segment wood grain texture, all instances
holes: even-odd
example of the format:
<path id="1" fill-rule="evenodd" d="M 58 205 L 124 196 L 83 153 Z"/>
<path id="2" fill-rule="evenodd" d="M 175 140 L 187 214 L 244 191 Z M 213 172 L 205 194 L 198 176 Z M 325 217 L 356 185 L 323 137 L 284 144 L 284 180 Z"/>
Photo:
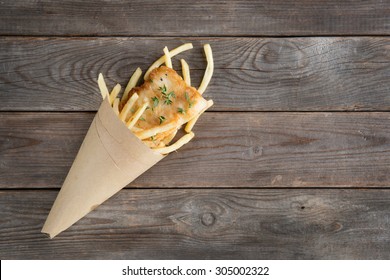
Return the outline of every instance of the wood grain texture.
<path id="1" fill-rule="evenodd" d="M 352 113 L 224 113 L 205 113 L 195 127 L 195 139 L 175 153 L 171 154 L 137 179 L 129 186 L 142 188 L 149 187 L 166 188 L 189 187 L 257 187 L 386 187 L 390 185 L 390 113 L 385 112 L 369 113 L 358 112 Z M 94 113 L 0 113 L 0 188 L 56 188 L 60 187 L 74 159 L 93 117 Z"/>
<path id="2" fill-rule="evenodd" d="M 186 58 L 192 70 L 193 85 L 199 85 L 206 65 L 201 44 L 208 42 L 213 48 L 215 63 L 214 76 L 205 95 L 215 101 L 212 110 L 223 111 L 323 111 L 390 110 L 390 38 L 381 37 L 327 38 L 322 37 L 312 38 L 160 38 L 26 38 L 6 37 L 0 39 L 0 110 L 13 111 L 17 110 L 72 111 L 96 110 L 101 102 L 101 97 L 97 87 L 96 80 L 99 72 L 104 73 L 111 88 L 118 82 L 124 86 L 135 69 L 139 66 L 145 71 L 155 59 L 161 56 L 163 45 L 172 48 L 184 42 L 193 42 L 195 49 L 178 56 Z M 180 71 L 179 60 L 175 60 L 175 68 Z"/>
<path id="3" fill-rule="evenodd" d="M 199 259 L 390 259 L 390 190 L 242 190 L 123 190 L 53 240 L 48 239 L 40 231 L 57 193 L 56 191 L 12 191 L 0 192 L 0 259 Z"/>
<path id="4" fill-rule="evenodd" d="M 390 259 L 390 6 L 388 1 L 373 0 L 265 1 L 139 1 L 71 0 L 11 1 L 0 1 L 0 259 Z M 138 65 L 145 71 L 154 60 L 161 56 L 163 46 L 173 48 L 185 42 L 193 42 L 195 49 L 178 56 L 190 64 L 193 85 L 199 85 L 206 66 L 201 45 L 210 43 L 214 51 L 215 73 L 205 96 L 214 100 L 215 106 L 199 120 L 195 128 L 195 139 L 176 153 L 170 155 L 83 219 L 53 240 L 46 238 L 40 231 L 101 101 L 96 82 L 98 72 L 105 73 L 110 88 L 118 82 L 124 86 Z M 174 60 L 174 69 L 181 70 L 178 61 Z"/>
<path id="5" fill-rule="evenodd" d="M 190 2 L 173 0 L 162 1 L 119 0 L 113 1 L 93 0 L 81 1 L 67 0 L 58 2 L 53 0 L 31 1 L 15 0 L 1 2 L 0 17 L 0 34 L 11 35 L 106 35 L 203 36 L 233 36 L 292 35 L 355 35 L 390 34 L 389 18 L 390 8 L 387 1 L 373 0 L 349 0 L 345 1 L 329 0 L 310 1 L 304 0 L 290 2 L 281 0 L 269 1 L 264 0 L 256 1 L 212 1 L 202 0 Z"/>

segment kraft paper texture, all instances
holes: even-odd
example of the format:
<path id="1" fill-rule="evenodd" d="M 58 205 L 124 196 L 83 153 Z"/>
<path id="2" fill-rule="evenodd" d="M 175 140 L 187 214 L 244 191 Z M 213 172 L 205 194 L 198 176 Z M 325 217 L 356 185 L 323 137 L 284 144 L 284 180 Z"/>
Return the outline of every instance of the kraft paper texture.
<path id="1" fill-rule="evenodd" d="M 155 152 L 140 141 L 122 122 L 114 112 L 106 98 L 102 103 L 90 127 L 73 164 L 54 203 L 42 230 L 52 238 L 69 227 L 123 188 L 159 161 L 165 157 Z"/>

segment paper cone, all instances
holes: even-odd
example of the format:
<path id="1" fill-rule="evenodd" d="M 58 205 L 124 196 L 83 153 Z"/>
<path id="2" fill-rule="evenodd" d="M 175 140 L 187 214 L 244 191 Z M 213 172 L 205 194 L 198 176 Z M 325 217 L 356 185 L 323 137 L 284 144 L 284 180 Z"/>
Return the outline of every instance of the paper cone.
<path id="1" fill-rule="evenodd" d="M 119 119 L 111 107 L 107 99 L 105 99 L 99 109 L 91 125 L 69 172 L 51 210 L 42 230 L 43 233 L 47 233 L 52 238 L 69 227 L 84 216 L 120 190 L 163 158 L 161 154 L 155 152 L 148 147 L 137 138 Z"/>

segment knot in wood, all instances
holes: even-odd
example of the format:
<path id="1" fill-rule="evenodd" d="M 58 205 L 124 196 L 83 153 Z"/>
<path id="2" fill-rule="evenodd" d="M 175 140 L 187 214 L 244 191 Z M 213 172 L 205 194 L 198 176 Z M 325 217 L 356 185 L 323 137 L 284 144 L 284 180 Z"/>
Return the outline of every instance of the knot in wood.
<path id="1" fill-rule="evenodd" d="M 209 212 L 205 213 L 203 213 L 201 217 L 201 223 L 205 226 L 211 226 L 215 223 L 215 219 L 216 219 L 214 214 Z"/>

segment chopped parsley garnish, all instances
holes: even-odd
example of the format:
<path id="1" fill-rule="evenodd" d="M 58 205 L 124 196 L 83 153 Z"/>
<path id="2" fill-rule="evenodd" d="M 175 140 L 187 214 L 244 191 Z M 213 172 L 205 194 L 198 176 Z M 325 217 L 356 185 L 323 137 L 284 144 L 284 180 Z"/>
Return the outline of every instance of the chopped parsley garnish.
<path id="1" fill-rule="evenodd" d="M 167 97 L 164 101 L 164 104 L 169 105 L 171 105 L 172 104 L 172 100 L 171 100 L 168 98 Z"/>
<path id="2" fill-rule="evenodd" d="M 151 79 L 148 80 L 150 81 L 148 82 L 153 83 L 153 80 Z"/>
<path id="3" fill-rule="evenodd" d="M 150 138 L 153 142 L 155 140 L 155 136 L 151 136 Z"/>
<path id="4" fill-rule="evenodd" d="M 157 107 L 159 103 L 159 101 L 158 97 L 154 96 L 156 97 L 153 97 L 151 98 L 153 102 L 153 108 Z"/>
<path id="5" fill-rule="evenodd" d="M 141 117 L 140 116 L 139 120 L 144 121 L 145 121 L 145 118 Z"/>
<path id="6" fill-rule="evenodd" d="M 166 120 L 164 116 L 159 116 L 159 119 L 161 125 L 165 120 Z"/>
<path id="7" fill-rule="evenodd" d="M 174 92 L 175 91 L 172 91 L 168 93 L 167 94 L 167 89 L 165 84 L 161 87 L 159 87 L 159 89 L 161 92 L 163 96 L 164 100 L 164 104 L 169 105 L 173 104 L 172 103 L 171 97 L 172 99 L 172 97 L 176 98 L 176 96 Z"/>
<path id="8" fill-rule="evenodd" d="M 161 90 L 161 92 L 164 96 L 166 94 L 167 90 L 166 86 L 164 83 L 163 87 L 159 87 L 159 90 Z"/>
<path id="9" fill-rule="evenodd" d="M 189 108 L 191 108 L 193 104 L 193 101 L 191 101 L 187 92 L 185 92 L 185 97 L 187 101 L 189 104 Z"/>
<path id="10" fill-rule="evenodd" d="M 180 108 L 177 108 L 178 113 L 185 114 L 185 110 L 184 109 L 179 107 Z"/>

